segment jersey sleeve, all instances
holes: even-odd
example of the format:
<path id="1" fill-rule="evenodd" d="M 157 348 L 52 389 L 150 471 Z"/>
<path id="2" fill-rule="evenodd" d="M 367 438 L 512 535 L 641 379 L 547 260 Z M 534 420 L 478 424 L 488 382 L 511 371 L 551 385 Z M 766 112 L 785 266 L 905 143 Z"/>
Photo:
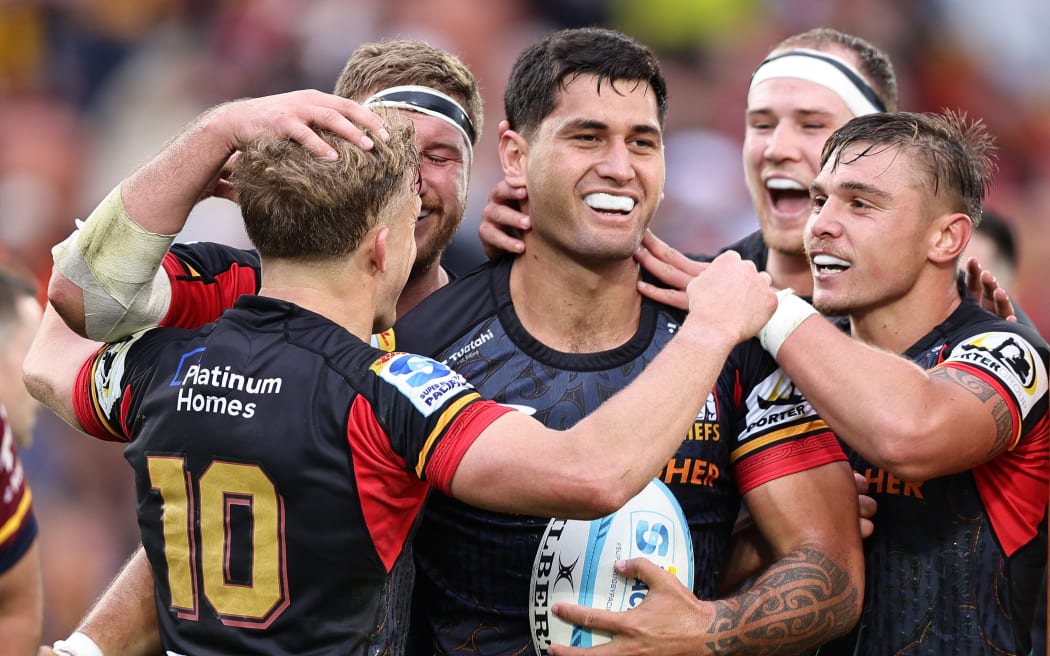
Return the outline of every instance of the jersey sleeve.
<path id="1" fill-rule="evenodd" d="M 740 346 L 730 360 L 740 365 L 738 369 L 729 368 L 734 380 L 729 390 L 723 390 L 723 397 L 728 396 L 736 428 L 730 455 L 739 490 L 742 495 L 758 486 L 781 477 L 834 462 L 847 460 L 837 437 L 783 370 L 768 355 L 754 339 Z"/>
<path id="2" fill-rule="evenodd" d="M 998 392 L 1007 403 L 1012 424 L 1012 439 L 1009 449 L 1015 448 L 1023 435 L 1031 432 L 1036 425 L 1046 421 L 1048 386 L 1047 351 L 1038 347 L 1021 333 L 1002 331 L 992 331 L 971 336 L 955 346 L 938 366 L 946 366 L 961 369 L 980 378 Z"/>
<path id="3" fill-rule="evenodd" d="M 31 546 L 36 537 L 38 530 L 32 507 L 32 495 L 14 442 L 14 438 L 9 426 L 2 406 L 0 406 L 0 574 L 14 566 Z"/>
<path id="4" fill-rule="evenodd" d="M 482 432 L 496 419 L 512 409 L 481 398 L 472 385 L 444 364 L 423 356 L 396 352 L 386 354 L 374 361 L 370 368 L 377 381 L 377 398 L 371 400 L 378 422 L 384 427 L 393 450 L 419 478 L 430 482 L 441 491 L 448 493 L 452 479 L 464 454 Z"/>
<path id="5" fill-rule="evenodd" d="M 152 374 L 146 366 L 135 366 L 139 363 L 151 363 L 155 341 L 148 338 L 156 329 L 138 332 L 120 341 L 104 346 L 81 366 L 75 381 L 73 391 L 73 405 L 77 420 L 85 432 L 101 440 L 125 442 L 131 438 L 128 422 L 136 392 L 146 384 L 146 376 Z"/>
<path id="6" fill-rule="evenodd" d="M 168 312 L 160 325 L 187 328 L 195 328 L 215 320 L 226 309 L 232 306 L 240 295 L 258 293 L 260 285 L 260 267 L 257 253 L 219 244 L 201 243 L 175 244 L 163 260 L 163 266 L 171 283 L 172 293 Z"/>

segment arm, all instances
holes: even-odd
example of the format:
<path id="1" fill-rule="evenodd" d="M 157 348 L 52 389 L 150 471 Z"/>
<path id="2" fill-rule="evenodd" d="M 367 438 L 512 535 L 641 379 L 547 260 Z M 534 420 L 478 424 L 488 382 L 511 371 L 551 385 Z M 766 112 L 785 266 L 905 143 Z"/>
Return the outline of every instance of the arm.
<path id="1" fill-rule="evenodd" d="M 102 654 L 128 656 L 152 656 L 162 652 L 154 594 L 152 572 L 144 550 L 140 546 L 132 556 L 78 626 L 76 632 L 85 635 L 98 646 Z M 61 655 L 68 654 L 78 656 L 76 652 L 64 646 L 65 640 L 54 644 L 54 653 Z"/>
<path id="2" fill-rule="evenodd" d="M 612 642 L 596 651 L 647 654 L 795 654 L 846 633 L 859 618 L 864 575 L 862 551 L 856 521 L 856 496 L 847 464 L 839 461 L 777 479 L 752 490 L 744 497 L 765 540 L 769 543 L 774 562 L 743 591 L 716 601 L 697 600 L 676 578 L 642 558 L 619 564 L 617 569 L 626 577 L 637 576 L 650 585 L 649 593 L 639 606 L 624 613 L 595 610 L 567 604 L 554 604 L 554 613 L 575 624 L 612 633 Z M 552 646 L 551 653 L 560 656 L 584 653 L 576 648 Z"/>
<path id="3" fill-rule="evenodd" d="M 734 528 L 728 555 L 723 567 L 720 582 L 720 593 L 728 594 L 734 591 L 748 579 L 767 567 L 775 560 L 771 545 L 765 540 L 749 511 L 738 520 Z M 870 537 L 874 530 L 874 518 L 877 511 L 877 502 L 868 494 L 870 485 L 867 479 L 857 472 L 852 472 L 858 501 L 858 527 L 862 540 Z"/>
<path id="4" fill-rule="evenodd" d="M 726 357 L 735 344 L 755 333 L 768 315 L 771 292 L 767 275 L 757 273 L 753 264 L 732 253 L 719 258 L 688 287 L 691 304 L 705 310 L 691 313 L 672 340 L 632 384 L 615 395 L 597 410 L 566 431 L 552 431 L 530 417 L 517 413 L 504 414 L 482 433 L 464 456 L 452 481 L 451 492 L 468 503 L 502 511 L 564 517 L 597 517 L 619 508 L 656 475 L 679 446 L 722 369 Z M 659 399 L 659 412 L 653 412 L 654 399 Z"/>
<path id="5" fill-rule="evenodd" d="M 21 655 L 26 656 L 35 654 L 41 638 L 44 611 L 41 569 L 38 542 L 34 543 L 12 567 L 0 574 L 0 636 L 3 636 L 3 650 L 5 654 Z"/>
<path id="6" fill-rule="evenodd" d="M 825 420 L 845 442 L 872 463 L 888 470 L 904 480 L 924 480 L 973 468 L 1003 452 L 1016 439 L 1019 429 L 1011 420 L 1011 403 L 983 378 L 964 368 L 941 365 L 927 371 L 899 355 L 869 346 L 850 337 L 821 317 L 809 316 L 791 332 L 775 357 Z M 1045 367 L 1034 375 L 1045 377 Z M 1038 368 L 1041 358 L 1033 358 Z"/>
<path id="7" fill-rule="evenodd" d="M 166 275 L 159 268 L 165 252 L 199 199 L 214 189 L 224 165 L 235 152 L 259 137 L 275 137 L 297 140 L 319 156 L 334 156 L 334 151 L 312 129 L 321 126 L 369 148 L 373 142 L 355 124 L 383 135 L 380 119 L 353 101 L 310 89 L 274 96 L 226 103 L 203 113 L 148 163 L 130 175 L 108 196 L 72 236 L 54 249 L 56 268 L 49 294 L 59 313 L 80 335 L 113 341 L 142 328 L 154 325 L 167 313 L 170 289 Z"/>
<path id="8" fill-rule="evenodd" d="M 23 376 L 26 387 L 32 395 L 75 429 L 82 430 L 73 408 L 73 393 L 76 377 L 81 365 L 97 351 L 100 345 L 73 332 L 62 320 L 49 303 L 45 308 L 41 324 L 23 364 Z"/>

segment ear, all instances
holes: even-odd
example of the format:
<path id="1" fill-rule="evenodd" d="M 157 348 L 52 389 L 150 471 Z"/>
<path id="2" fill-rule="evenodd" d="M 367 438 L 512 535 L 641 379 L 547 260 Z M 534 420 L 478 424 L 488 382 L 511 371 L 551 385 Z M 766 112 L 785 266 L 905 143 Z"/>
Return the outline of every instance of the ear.
<path id="1" fill-rule="evenodd" d="M 374 271 L 380 273 L 384 273 L 387 268 L 387 241 L 389 234 L 389 228 L 385 225 L 379 225 L 369 230 L 368 237 L 372 244 L 370 251 L 370 258 Z"/>
<path id="2" fill-rule="evenodd" d="M 929 259 L 936 263 L 953 262 L 960 256 L 970 239 L 973 229 L 972 221 L 968 215 L 961 213 L 953 213 L 940 216 L 931 223 L 931 247 L 929 251 Z"/>
<path id="3" fill-rule="evenodd" d="M 527 180 L 527 165 L 528 143 L 520 133 L 507 129 L 500 134 L 499 153 L 501 163 L 506 181 L 513 186 L 526 186 Z"/>

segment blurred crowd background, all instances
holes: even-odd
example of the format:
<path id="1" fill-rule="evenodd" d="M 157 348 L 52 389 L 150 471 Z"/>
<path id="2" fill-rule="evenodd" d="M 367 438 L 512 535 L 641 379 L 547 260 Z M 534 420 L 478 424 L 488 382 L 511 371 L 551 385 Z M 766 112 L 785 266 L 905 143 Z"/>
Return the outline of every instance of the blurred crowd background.
<path id="1" fill-rule="evenodd" d="M 387 37 L 423 38 L 460 55 L 478 76 L 486 101 L 485 134 L 478 148 L 467 217 L 449 255 L 453 267 L 462 270 L 482 259 L 476 228 L 487 193 L 501 175 L 496 156 L 496 125 L 503 117 L 502 90 L 509 68 L 522 47 L 554 28 L 598 24 L 624 30 L 659 51 L 669 84 L 666 198 L 652 227 L 683 252 L 711 252 L 757 228 L 743 182 L 740 157 L 745 99 L 750 74 L 772 44 L 790 34 L 824 24 L 864 37 L 892 55 L 901 82 L 901 108 L 920 112 L 955 107 L 985 121 L 1000 144 L 999 172 L 987 206 L 1007 218 L 1019 241 L 1020 270 L 1011 292 L 1045 335 L 1050 335 L 1050 298 L 1044 287 L 1050 273 L 1050 61 L 1050 2 L 1039 0 L 601 0 L 0 0 L 0 258 L 32 270 L 44 288 L 51 267 L 50 250 L 127 172 L 156 152 L 181 126 L 204 109 L 225 100 L 308 87 L 330 90 L 349 53 L 359 44 Z M 35 444 L 24 453 L 41 529 L 48 611 L 45 641 L 65 637 L 137 543 L 131 473 L 118 446 L 75 434 L 46 410 L 37 427 Z M 213 199 L 197 208 L 180 239 L 224 241 L 246 246 L 235 206 Z"/>

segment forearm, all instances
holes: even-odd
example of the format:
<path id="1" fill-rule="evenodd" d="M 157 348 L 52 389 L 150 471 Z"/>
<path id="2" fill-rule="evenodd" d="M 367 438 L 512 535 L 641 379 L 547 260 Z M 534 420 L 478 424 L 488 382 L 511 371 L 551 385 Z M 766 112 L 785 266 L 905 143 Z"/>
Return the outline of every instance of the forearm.
<path id="1" fill-rule="evenodd" d="M 150 161 L 135 171 L 121 183 L 121 195 L 126 213 L 145 230 L 159 234 L 175 234 L 181 231 L 191 210 L 216 179 L 227 160 L 236 150 L 235 139 L 226 118 L 225 105 L 221 105 L 203 113 L 179 133 Z"/>
<path id="2" fill-rule="evenodd" d="M 4 654 L 27 656 L 36 654 L 41 638 L 43 619 L 43 596 L 38 546 L 34 543 L 16 564 L 0 576 L 0 634 L 3 640 L 2 650 Z"/>
<path id="3" fill-rule="evenodd" d="M 783 557 L 758 577 L 750 588 L 732 597 L 709 603 L 713 614 L 708 620 L 703 653 L 724 654 L 744 653 L 758 655 L 795 654 L 824 643 L 849 631 L 858 619 L 861 607 L 861 587 L 845 566 L 817 548 L 802 547 Z"/>
<path id="4" fill-rule="evenodd" d="M 79 625 L 77 631 L 89 636 L 99 647 L 106 656 L 154 656 L 162 651 L 154 594 L 152 571 L 144 551 L 140 546 Z"/>
<path id="5" fill-rule="evenodd" d="M 945 382 L 933 379 L 929 373 L 899 355 L 870 346 L 848 336 L 827 321 L 815 318 L 805 321 L 791 336 L 777 354 L 778 362 L 837 435 L 870 462 L 904 475 L 907 469 L 923 469 L 943 457 L 944 451 L 936 437 L 956 433 L 963 416 L 949 411 L 946 401 L 966 393 L 960 388 L 953 394 L 943 394 Z"/>

